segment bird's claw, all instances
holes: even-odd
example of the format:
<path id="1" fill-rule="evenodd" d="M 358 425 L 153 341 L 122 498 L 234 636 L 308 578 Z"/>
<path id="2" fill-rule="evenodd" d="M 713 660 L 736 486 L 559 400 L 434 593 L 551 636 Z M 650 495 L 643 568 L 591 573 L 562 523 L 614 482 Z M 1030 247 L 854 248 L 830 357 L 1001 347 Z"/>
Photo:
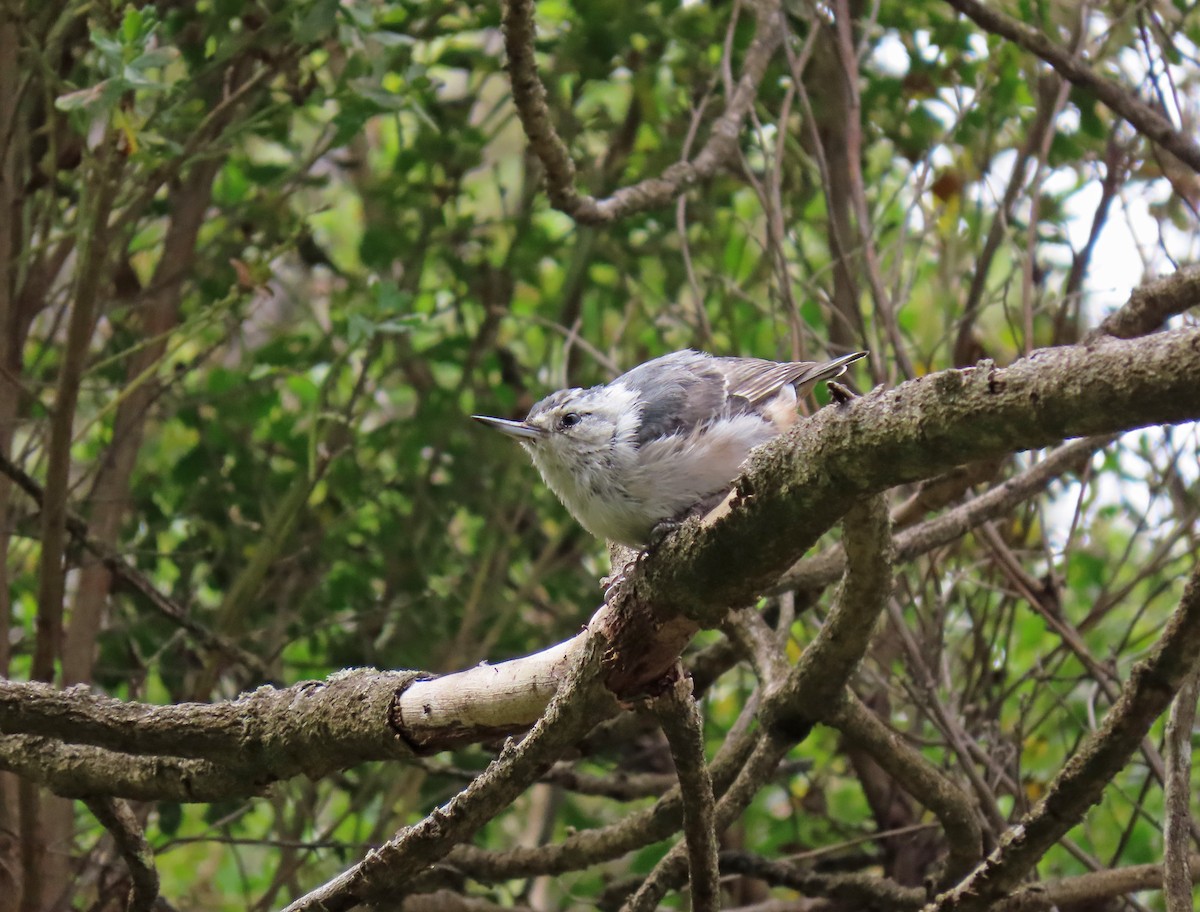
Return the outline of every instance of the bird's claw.
<path id="1" fill-rule="evenodd" d="M 603 603 L 608 604 L 618 588 L 627 578 L 627 574 L 636 565 L 636 559 L 625 564 L 621 569 L 616 571 L 611 575 L 600 580 L 603 589 Z"/>
<path id="2" fill-rule="evenodd" d="M 683 524 L 682 520 L 674 519 L 666 519 L 658 522 L 653 526 L 649 534 L 644 554 L 655 549 L 672 533 L 678 530 Z"/>
<path id="3" fill-rule="evenodd" d="M 831 380 L 826 382 L 832 399 L 837 405 L 843 405 L 855 398 L 857 398 L 857 394 L 853 392 L 850 388 L 836 381 Z"/>

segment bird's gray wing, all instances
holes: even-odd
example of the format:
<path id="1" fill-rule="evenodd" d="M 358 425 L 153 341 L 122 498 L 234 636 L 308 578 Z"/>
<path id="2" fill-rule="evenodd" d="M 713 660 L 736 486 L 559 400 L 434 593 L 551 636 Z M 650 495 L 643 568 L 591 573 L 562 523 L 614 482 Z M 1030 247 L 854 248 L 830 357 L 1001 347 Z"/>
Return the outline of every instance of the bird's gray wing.
<path id="1" fill-rule="evenodd" d="M 865 353 L 855 353 L 826 362 L 799 361 L 795 362 L 776 362 L 759 359 L 741 358 L 718 358 L 713 360 L 726 377 L 729 397 L 744 400 L 749 406 L 754 406 L 772 397 L 785 385 L 794 385 L 800 392 L 822 380 L 835 378 L 843 373 L 847 364 L 862 357 Z"/>
<path id="2" fill-rule="evenodd" d="M 689 432 L 697 427 L 710 423 L 725 413 L 726 397 L 726 380 L 723 372 L 714 365 L 717 359 L 693 351 L 682 351 L 658 358 L 636 367 L 616 381 L 638 390 L 642 406 L 641 420 L 636 439 L 639 446 L 656 439 Z"/>
<path id="3" fill-rule="evenodd" d="M 785 385 L 795 383 L 811 369 L 820 365 L 813 362 L 776 362 L 758 359 L 740 358 L 721 358 L 718 363 L 726 378 L 729 397 L 743 400 L 752 406 L 772 397 Z"/>

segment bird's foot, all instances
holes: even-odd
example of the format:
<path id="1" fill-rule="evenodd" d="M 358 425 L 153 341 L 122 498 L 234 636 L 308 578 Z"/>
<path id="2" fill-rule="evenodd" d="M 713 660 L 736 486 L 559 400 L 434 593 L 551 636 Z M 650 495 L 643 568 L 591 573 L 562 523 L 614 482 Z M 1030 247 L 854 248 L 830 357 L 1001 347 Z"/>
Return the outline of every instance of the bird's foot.
<path id="1" fill-rule="evenodd" d="M 848 387 L 836 381 L 827 381 L 827 386 L 831 395 L 832 400 L 839 405 L 843 405 L 855 398 L 858 398 L 857 394 Z"/>
<path id="2" fill-rule="evenodd" d="M 600 582 L 603 589 L 603 603 L 608 604 L 619 586 L 625 582 L 628 573 L 635 567 L 637 558 L 628 562 L 615 572 L 609 576 L 602 578 Z"/>
<path id="3" fill-rule="evenodd" d="M 648 536 L 644 553 L 648 553 L 654 550 L 671 534 L 679 529 L 683 524 L 683 519 L 668 519 L 660 521 L 653 526 Z"/>

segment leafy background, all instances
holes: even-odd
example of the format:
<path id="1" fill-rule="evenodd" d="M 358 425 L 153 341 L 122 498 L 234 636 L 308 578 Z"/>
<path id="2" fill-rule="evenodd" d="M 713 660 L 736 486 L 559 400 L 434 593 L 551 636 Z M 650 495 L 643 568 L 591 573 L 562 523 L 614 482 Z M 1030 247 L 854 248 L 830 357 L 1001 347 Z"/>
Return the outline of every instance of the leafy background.
<path id="1" fill-rule="evenodd" d="M 510 99 L 496 8 L 488 4 L 240 0 L 163 3 L 29 4 L 0 25 L 12 59 L 1 67 L 9 226 L 4 237 L 0 451 L 48 487 L 55 446 L 68 448 L 67 504 L 203 628 L 234 639 L 262 662 L 253 668 L 211 651 L 76 547 L 68 548 L 64 650 L 52 655 L 49 678 L 150 702 L 221 699 L 266 681 L 290 683 L 356 665 L 447 671 L 522 654 L 573 634 L 597 603 L 608 558 L 542 486 L 521 451 L 465 419 L 473 413 L 519 416 L 549 389 L 600 382 L 647 357 L 683 347 L 777 358 L 818 357 L 861 345 L 879 353 L 861 388 L 988 357 L 1004 364 L 1037 347 L 1073 342 L 1121 292 L 1091 281 L 1093 234 L 1144 241 L 1128 281 L 1195 256 L 1197 177 L 1026 54 L 936 4 L 882 3 L 854 10 L 861 95 L 862 167 L 869 238 L 900 334 L 893 340 L 865 283 L 861 237 L 839 252 L 830 223 L 845 217 L 845 97 L 829 47 L 815 40 L 801 81 L 780 55 L 767 71 L 736 164 L 674 205 L 595 227 L 549 209 Z M 898 591 L 913 649 L 884 635 L 858 681 L 876 709 L 956 777 L 972 765 L 993 791 L 1000 819 L 1026 810 L 1109 703 L 1097 666 L 1122 676 L 1154 638 L 1197 551 L 1196 432 L 1134 434 L 992 530 L 902 568 Z M 537 6 L 540 73 L 585 187 L 598 195 L 664 170 L 702 142 L 753 29 L 739 5 L 546 0 Z M 168 897 L 185 909 L 267 909 L 321 882 L 452 794 L 490 754 L 483 746 L 416 767 L 370 764 L 320 782 L 284 782 L 258 801 L 141 807 Z M 890 817 L 832 731 L 818 730 L 727 838 L 729 846 L 895 870 L 899 841 L 879 837 Z M 1086 42 L 1092 65 L 1131 82 L 1188 122 L 1196 110 L 1198 15 L 1184 3 L 1084 12 L 1060 4 L 1014 4 L 1011 11 L 1061 40 Z M 1134 763 L 1093 813 L 1039 868 L 1045 877 L 1160 858 L 1161 789 Z M 46 574 L 38 509 L 9 486 L 0 487 L 4 669 L 11 678 L 48 677 L 37 660 L 39 592 Z M 73 908 L 106 908 L 122 899 L 121 863 L 86 810 L 43 795 L 45 909 L 63 883 Z M 628 814 L 630 806 L 540 785 L 479 836 L 485 846 L 535 843 Z M 600 870 L 487 888 L 498 902 L 534 901 L 544 908 L 590 907 L 609 881 L 648 871 L 667 848 L 660 843 Z M 1064 648 L 1003 565 L 1008 551 L 1082 637 L 1096 668 Z M 718 746 L 754 684 L 737 668 L 711 686 L 704 703 L 710 745 Z M 622 749 L 583 758 L 585 770 L 663 770 L 663 747 L 647 728 Z M 790 50 L 799 56 L 828 10 L 789 6 Z M 65 370 L 81 370 L 67 441 L 53 437 Z M 5 776 L 4 830 L 24 842 L 15 782 Z M 821 604 L 793 624 L 793 655 L 820 624 Z M 74 354 L 69 329 L 88 296 L 96 303 Z M 958 754 L 932 706 L 952 719 L 974 753 Z M 911 806 L 893 818 L 928 835 Z M 192 218 L 193 242 L 171 242 Z M 988 469 L 999 480 L 1025 458 Z"/>

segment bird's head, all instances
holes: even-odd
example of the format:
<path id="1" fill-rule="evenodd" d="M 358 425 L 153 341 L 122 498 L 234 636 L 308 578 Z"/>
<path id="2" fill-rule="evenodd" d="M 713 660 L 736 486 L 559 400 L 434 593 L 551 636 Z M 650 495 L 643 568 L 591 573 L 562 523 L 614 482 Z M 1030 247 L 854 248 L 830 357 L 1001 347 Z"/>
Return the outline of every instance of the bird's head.
<path id="1" fill-rule="evenodd" d="M 618 383 L 586 389 L 575 388 L 558 391 L 535 404 L 524 421 L 519 421 L 476 415 L 475 419 L 517 440 L 529 453 L 543 474 L 558 470 L 577 471 L 603 467 L 606 454 L 625 443 L 634 447 L 641 411 L 635 392 Z"/>

